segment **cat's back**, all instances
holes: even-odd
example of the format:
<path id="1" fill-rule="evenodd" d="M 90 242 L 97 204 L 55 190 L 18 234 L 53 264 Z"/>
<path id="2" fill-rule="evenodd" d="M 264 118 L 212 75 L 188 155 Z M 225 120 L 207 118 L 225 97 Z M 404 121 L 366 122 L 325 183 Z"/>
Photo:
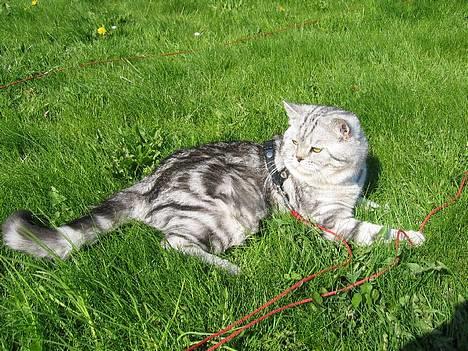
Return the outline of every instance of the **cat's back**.
<path id="1" fill-rule="evenodd" d="M 231 142 L 219 142 L 207 144 L 192 148 L 179 150 L 172 154 L 166 161 L 174 164 L 177 163 L 181 166 L 188 166 L 195 163 L 200 162 L 203 164 L 208 163 L 213 163 L 218 162 L 228 164 L 242 164 L 246 165 L 259 166 L 263 158 L 263 149 L 261 145 L 256 143 L 245 141 L 235 141 Z"/>
<path id="2" fill-rule="evenodd" d="M 164 160 L 154 174 L 158 178 L 163 178 L 169 174 L 166 173 L 195 172 L 199 172 L 229 170 L 233 171 L 242 169 L 247 170 L 250 168 L 264 168 L 263 153 L 262 146 L 252 142 L 237 141 L 233 142 L 221 142 L 206 144 L 192 148 L 178 150 Z"/>
<path id="3" fill-rule="evenodd" d="M 243 188 L 243 183 L 248 182 L 252 186 L 263 187 L 267 174 L 263 153 L 262 145 L 246 141 L 236 141 L 234 142 L 220 142 L 202 145 L 198 147 L 178 150 L 162 162 L 151 177 L 152 186 L 158 193 L 163 190 L 184 190 L 202 194 L 212 194 L 220 187 L 226 189 L 234 187 Z"/>

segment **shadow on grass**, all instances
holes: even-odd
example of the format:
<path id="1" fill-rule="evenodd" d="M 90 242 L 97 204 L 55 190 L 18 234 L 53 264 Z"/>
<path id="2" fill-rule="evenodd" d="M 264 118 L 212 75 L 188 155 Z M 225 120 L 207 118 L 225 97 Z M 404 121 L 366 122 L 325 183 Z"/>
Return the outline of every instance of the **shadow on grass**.
<path id="1" fill-rule="evenodd" d="M 422 335 L 404 346 L 400 351 L 457 351 L 468 350 L 468 302 L 464 302 L 456 307 L 453 319 L 450 321 L 441 325 L 430 333 Z"/>
<path id="2" fill-rule="evenodd" d="M 364 186 L 364 195 L 368 195 L 375 191 L 375 190 L 377 186 L 381 171 L 382 167 L 380 162 L 376 156 L 372 155 L 368 155 L 367 160 L 367 178 L 366 182 Z"/>

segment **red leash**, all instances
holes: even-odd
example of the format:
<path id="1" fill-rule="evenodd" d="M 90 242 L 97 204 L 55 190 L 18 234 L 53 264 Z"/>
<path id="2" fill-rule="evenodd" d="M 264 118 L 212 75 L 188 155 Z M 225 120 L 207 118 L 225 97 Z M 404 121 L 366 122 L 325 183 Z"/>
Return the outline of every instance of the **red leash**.
<path id="1" fill-rule="evenodd" d="M 318 276 L 348 265 L 351 261 L 353 256 L 352 251 L 347 241 L 336 233 L 318 224 L 312 223 L 304 218 L 296 210 L 290 210 L 291 215 L 304 224 L 317 227 L 319 229 L 332 235 L 347 249 L 348 256 L 344 261 L 339 264 L 331 266 L 310 275 L 302 279 L 247 315 L 229 325 L 223 329 L 209 336 L 186 349 L 186 351 L 192 351 L 197 349 L 211 340 L 217 337 L 224 335 L 235 327 L 247 321 L 252 317 L 268 307 L 293 291 L 298 289 L 304 284 L 314 279 Z M 275 309 L 259 317 L 240 327 L 208 349 L 208 351 L 213 351 L 233 339 L 245 330 L 257 324 L 267 318 L 282 311 L 305 304 L 313 302 L 314 298 L 307 298 L 293 302 Z M 355 287 L 375 279 L 385 273 L 398 264 L 399 260 L 398 250 L 400 241 L 402 235 L 412 244 L 407 235 L 401 228 L 397 233 L 397 237 L 395 241 L 395 256 L 393 261 L 388 265 L 379 271 L 371 275 L 346 286 L 342 288 L 327 292 L 320 295 L 322 297 L 329 297 L 349 290 Z M 460 197 L 468 178 L 468 171 L 465 171 L 457 192 L 449 201 L 433 209 L 425 218 L 419 227 L 419 231 L 422 231 L 429 220 L 434 214 L 456 202 Z"/>
<path id="2" fill-rule="evenodd" d="M 47 71 L 36 73 L 26 77 L 4 84 L 0 84 L 0 90 L 6 89 L 29 81 L 42 79 L 54 74 L 68 70 L 74 70 L 86 68 L 92 66 L 113 63 L 138 61 L 160 57 L 169 57 L 194 54 L 203 50 L 201 49 L 189 49 L 170 52 L 165 52 L 153 54 L 136 55 L 132 56 L 110 58 L 101 60 L 93 60 L 81 63 L 77 65 L 66 67 L 64 66 L 51 69 Z M 317 24 L 319 20 L 308 19 L 302 22 L 289 24 L 287 26 L 274 29 L 268 32 L 261 32 L 247 36 L 243 36 L 234 40 L 229 41 L 225 41 L 221 44 L 227 47 L 239 45 L 244 43 L 267 38 L 287 31 Z"/>

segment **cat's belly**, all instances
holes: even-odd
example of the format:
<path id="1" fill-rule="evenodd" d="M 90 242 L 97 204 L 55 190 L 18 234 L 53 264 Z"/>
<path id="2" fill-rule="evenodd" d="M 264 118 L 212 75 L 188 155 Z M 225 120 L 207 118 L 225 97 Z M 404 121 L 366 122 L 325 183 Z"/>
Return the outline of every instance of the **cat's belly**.
<path id="1" fill-rule="evenodd" d="M 215 253 L 223 252 L 230 247 L 242 244 L 248 235 L 258 231 L 260 221 L 267 215 L 267 205 L 263 197 L 257 197 L 253 196 L 236 201 L 229 201 L 224 197 L 220 196 L 207 201 L 189 202 L 176 202 L 162 196 L 159 204 L 153 204 L 151 216 L 147 217 L 146 223 L 161 231 L 167 236 L 178 236 L 186 238 L 200 246 L 205 250 Z M 180 194 L 177 198 L 181 198 Z"/>

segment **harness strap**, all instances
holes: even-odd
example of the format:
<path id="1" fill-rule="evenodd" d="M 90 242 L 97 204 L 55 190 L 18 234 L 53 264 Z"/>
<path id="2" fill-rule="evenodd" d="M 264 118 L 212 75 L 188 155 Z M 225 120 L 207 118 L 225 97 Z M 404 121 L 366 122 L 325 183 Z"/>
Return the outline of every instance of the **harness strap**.
<path id="1" fill-rule="evenodd" d="M 274 140 L 270 140 L 265 142 L 263 146 L 264 152 L 265 161 L 267 168 L 269 174 L 273 183 L 284 202 L 284 204 L 289 210 L 293 209 L 289 201 L 289 198 L 286 192 L 284 191 L 283 186 L 284 181 L 289 177 L 289 173 L 287 169 L 283 168 L 282 170 L 278 170 L 276 166 L 275 161 L 276 145 Z"/>

